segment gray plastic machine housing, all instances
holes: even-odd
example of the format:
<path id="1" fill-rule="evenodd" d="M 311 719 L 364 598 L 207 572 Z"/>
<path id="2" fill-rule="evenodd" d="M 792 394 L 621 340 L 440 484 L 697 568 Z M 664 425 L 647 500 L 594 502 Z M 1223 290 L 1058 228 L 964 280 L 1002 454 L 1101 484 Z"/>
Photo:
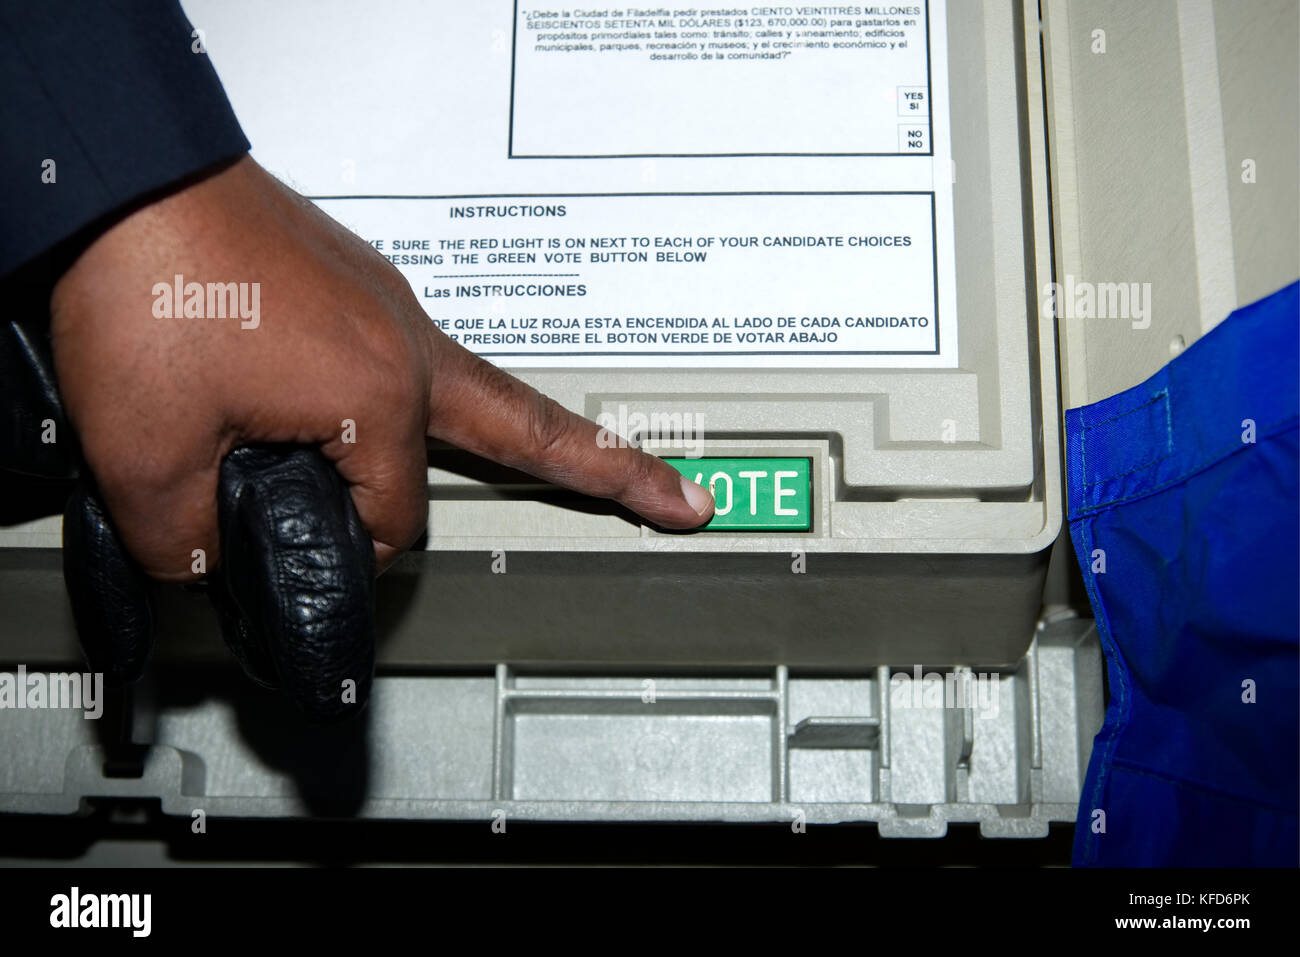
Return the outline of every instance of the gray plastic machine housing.
<path id="1" fill-rule="evenodd" d="M 14 712 L 3 716 L 0 811 L 71 814 L 87 796 L 161 797 L 163 813 L 274 817 L 331 812 L 370 817 L 587 820 L 876 821 L 887 835 L 941 836 L 950 821 L 978 821 L 986 835 L 1043 836 L 1050 822 L 1071 820 L 1103 702 L 1096 633 L 1085 619 L 1039 620 L 1049 552 L 1061 529 L 1062 500 L 1055 328 L 1036 291 L 1050 278 L 1047 159 L 1037 7 L 1031 1 L 947 4 L 959 335 L 957 369 L 688 370 L 520 370 L 521 377 L 581 414 L 703 412 L 709 427 L 704 455 L 808 456 L 812 461 L 813 526 L 807 533 L 663 534 L 617 511 L 439 448 L 429 454 L 430 534 L 425 550 L 408 555 L 379 580 L 379 678 L 364 721 L 341 737 L 310 737 L 284 720 L 275 702 L 210 664 L 229 663 L 205 597 L 179 588 L 163 593 L 157 658 L 170 680 L 137 693 L 128 736 L 145 749 L 138 776 L 109 775 L 104 740 L 77 712 Z M 60 581 L 57 519 L 0 532 L 0 585 L 6 608 L 0 665 L 65 668 L 80 660 Z M 995 714 L 957 706 L 913 709 L 893 700 L 894 677 L 919 667 L 964 681 L 986 674 L 1000 689 Z M 672 455 L 676 436 L 646 436 L 646 448 Z M 508 573 L 492 571 L 502 553 Z"/>

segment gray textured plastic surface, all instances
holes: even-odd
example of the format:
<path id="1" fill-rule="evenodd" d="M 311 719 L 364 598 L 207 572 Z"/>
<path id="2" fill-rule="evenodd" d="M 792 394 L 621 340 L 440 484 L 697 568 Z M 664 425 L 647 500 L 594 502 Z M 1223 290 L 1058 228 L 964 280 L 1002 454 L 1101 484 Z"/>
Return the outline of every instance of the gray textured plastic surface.
<path id="1" fill-rule="evenodd" d="M 1300 178 L 1300 59 L 1297 55 L 1300 8 L 1293 0 L 1143 0 L 1092 0 L 1086 3 L 1044 0 L 1043 11 L 1057 272 L 1078 282 L 1146 284 L 1145 315 L 1138 320 L 1068 316 L 1060 322 L 1062 390 L 1067 407 L 1098 401 L 1143 381 L 1238 308 L 1274 292 L 1300 276 Z"/>
<path id="2" fill-rule="evenodd" d="M 813 526 L 811 532 L 664 534 L 608 505 L 560 493 L 450 450 L 431 451 L 429 544 L 380 580 L 381 663 L 401 667 L 522 666 L 777 666 L 819 669 L 866 668 L 900 661 L 1013 663 L 1023 655 L 1038 612 L 1049 549 L 1061 526 L 1061 492 L 1054 325 L 1038 308 L 1037 290 L 1050 267 L 1037 5 L 993 1 L 947 5 L 960 367 L 953 369 L 696 370 L 670 369 L 523 370 L 520 376 L 586 416 L 692 413 L 706 422 L 704 455 L 805 455 L 813 460 Z M 38 630 L 6 634 L 0 660 L 70 660 L 76 648 L 65 618 L 55 609 L 34 609 Z M 174 594 L 162 616 L 162 656 L 204 657 L 219 646 L 205 615 L 190 616 L 189 596 Z M 0 560 L 0 593 L 20 596 L 48 561 L 30 551 L 15 560 Z M 57 546 L 57 523 L 0 536 L 0 545 Z M 668 454 L 682 436 L 662 435 L 650 444 Z M 806 574 L 793 573 L 797 552 L 806 556 Z"/>
<path id="3" fill-rule="evenodd" d="M 71 710 L 0 711 L 0 812 L 74 814 L 88 797 L 159 798 L 164 815 L 267 818 L 336 815 L 387 819 L 703 821 L 791 822 L 875 821 L 884 836 L 940 837 L 950 822 L 977 822 L 988 837 L 1043 837 L 1052 821 L 1073 821 L 1092 740 L 1102 716 L 1101 654 L 1091 621 L 1069 618 L 1042 625 L 1028 653 L 1011 671 L 970 669 L 973 683 L 986 680 L 985 691 L 935 707 L 892 676 L 913 672 L 885 667 L 857 675 L 808 676 L 780 667 L 765 674 L 697 677 L 589 677 L 529 674 L 507 668 L 453 677 L 378 678 L 365 721 L 325 731 L 301 725 L 282 702 L 225 672 L 204 682 L 176 682 L 138 696 L 130 740 L 144 746 L 139 777 L 107 775 L 100 725 Z"/>
<path id="4" fill-rule="evenodd" d="M 472 481 L 454 466 L 431 469 L 430 549 L 447 554 L 433 565 L 460 577 L 465 603 L 439 600 L 437 613 L 472 649 L 451 638 L 432 647 L 429 661 L 465 663 L 495 645 L 497 661 L 567 660 L 642 663 L 693 661 L 855 667 L 899 661 L 1015 661 L 1037 614 L 1048 547 L 1060 530 L 1054 330 L 1037 312 L 1039 271 L 1048 269 L 1044 145 L 1041 128 L 1036 10 L 1009 3 L 954 3 L 948 7 L 960 367 L 952 370 L 525 370 L 522 377 L 585 415 L 693 413 L 707 423 L 705 455 L 809 455 L 814 461 L 814 529 L 804 534 L 660 534 L 617 514 L 558 500 L 501 499 L 503 485 Z M 491 550 L 524 553 L 518 567 L 547 566 L 551 597 L 510 573 L 484 585 Z M 481 623 L 474 598 L 494 594 L 518 615 Z M 807 575 L 791 574 L 791 552 L 808 554 Z M 1031 44 L 1025 44 L 1025 14 L 1032 13 Z"/>

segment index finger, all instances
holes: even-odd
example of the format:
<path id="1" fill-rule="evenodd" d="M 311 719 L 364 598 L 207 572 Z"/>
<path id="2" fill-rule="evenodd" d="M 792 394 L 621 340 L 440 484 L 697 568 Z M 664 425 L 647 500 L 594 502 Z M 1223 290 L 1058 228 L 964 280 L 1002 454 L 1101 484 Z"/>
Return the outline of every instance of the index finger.
<path id="1" fill-rule="evenodd" d="M 484 457 L 572 490 L 618 501 L 653 523 L 666 528 L 684 529 L 699 526 L 713 516 L 714 502 L 708 490 L 684 477 L 661 459 L 632 447 L 601 447 L 599 425 L 578 415 L 455 342 L 430 323 L 433 373 L 429 405 L 428 434 Z"/>

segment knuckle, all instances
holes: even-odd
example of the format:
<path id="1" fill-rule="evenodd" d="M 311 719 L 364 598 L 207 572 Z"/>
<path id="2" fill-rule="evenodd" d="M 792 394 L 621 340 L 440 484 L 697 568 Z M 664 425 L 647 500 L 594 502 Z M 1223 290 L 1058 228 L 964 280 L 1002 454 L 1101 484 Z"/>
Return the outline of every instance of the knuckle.
<path id="1" fill-rule="evenodd" d="M 529 445 L 540 458 L 547 458 L 558 452 L 568 435 L 568 412 L 555 401 L 544 396 L 537 395 L 528 403 L 527 410 L 526 425 Z"/>
<path id="2" fill-rule="evenodd" d="M 650 486 L 657 480 L 657 459 L 644 452 L 634 451 L 627 463 L 627 467 L 623 471 L 623 480 L 619 492 L 620 497 L 625 496 L 635 490 L 642 490 Z"/>
<path id="3" fill-rule="evenodd" d="M 436 383 L 440 388 L 449 388 L 466 392 L 471 395 L 482 397 L 484 401 L 495 405 L 504 411 L 510 410 L 525 394 L 518 383 L 501 370 L 484 360 L 472 361 L 459 372 L 459 380 L 455 377 L 448 377 L 445 382 L 441 381 Z"/>

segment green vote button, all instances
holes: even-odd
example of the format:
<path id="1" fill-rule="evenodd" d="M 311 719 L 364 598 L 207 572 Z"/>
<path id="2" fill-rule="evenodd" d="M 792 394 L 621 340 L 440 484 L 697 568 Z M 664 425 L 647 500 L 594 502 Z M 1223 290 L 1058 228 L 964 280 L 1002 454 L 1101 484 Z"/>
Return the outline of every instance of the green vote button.
<path id="1" fill-rule="evenodd" d="M 715 516 L 703 529 L 713 531 L 810 531 L 812 514 L 811 459 L 806 457 L 763 458 L 759 457 L 703 457 L 699 458 L 667 458 L 663 459 L 689 479 L 710 489 L 715 501 Z"/>

